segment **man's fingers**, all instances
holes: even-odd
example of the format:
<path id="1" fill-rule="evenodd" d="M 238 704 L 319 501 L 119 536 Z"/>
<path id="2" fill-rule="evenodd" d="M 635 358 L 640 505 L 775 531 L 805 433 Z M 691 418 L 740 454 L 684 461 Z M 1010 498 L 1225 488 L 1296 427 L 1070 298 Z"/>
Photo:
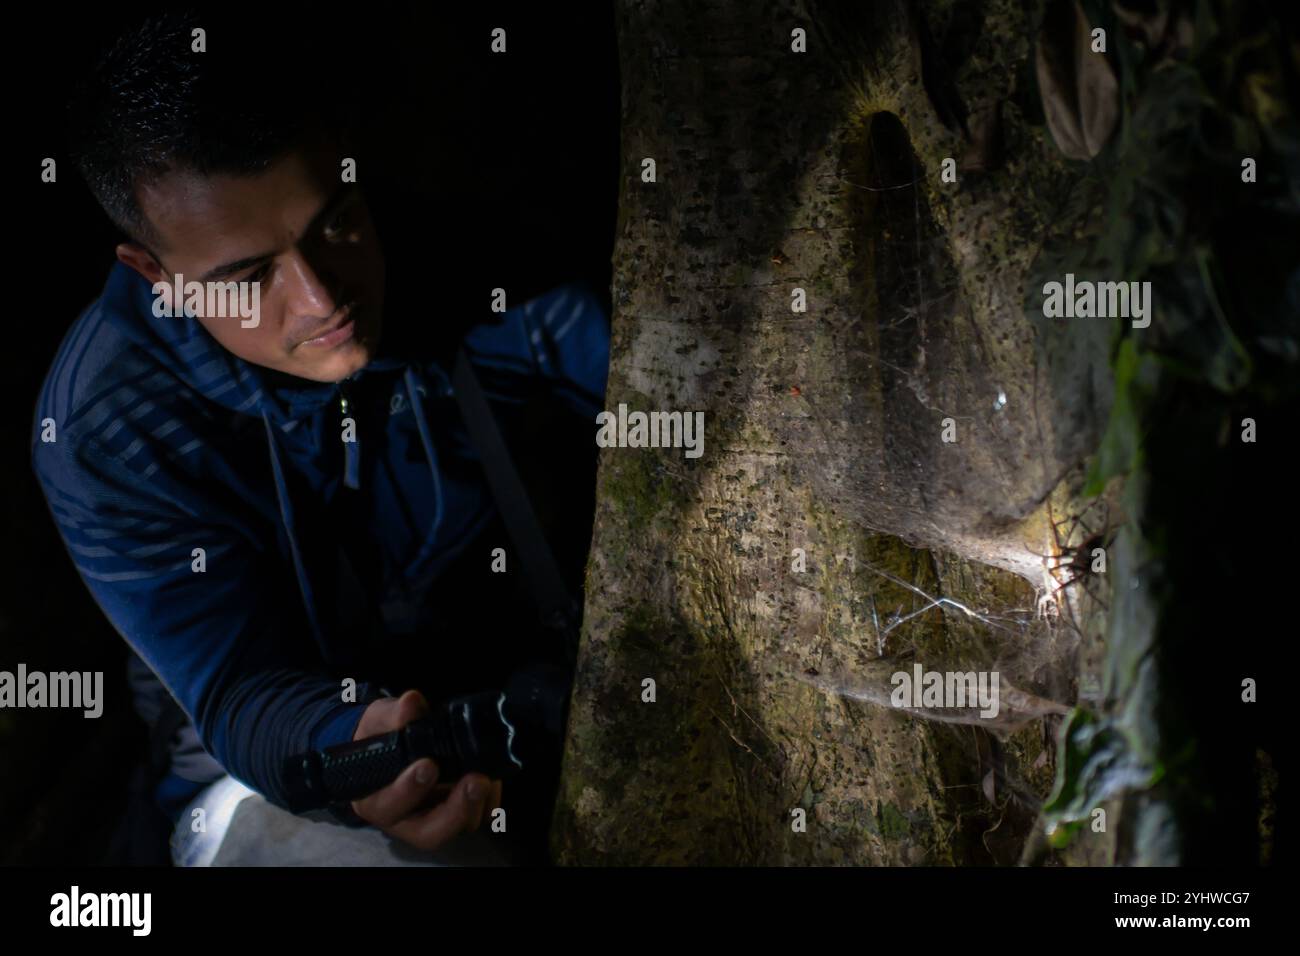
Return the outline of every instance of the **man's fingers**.
<path id="1" fill-rule="evenodd" d="M 475 829 L 470 824 L 483 815 L 483 797 L 487 795 L 486 778 L 479 774 L 471 774 L 462 779 L 447 799 L 432 809 L 400 821 L 386 828 L 387 832 L 413 846 L 427 850 L 435 850 L 464 830 Z M 475 777 L 482 788 L 477 802 L 471 800 L 467 794 Z"/>
<path id="2" fill-rule="evenodd" d="M 423 811 L 431 808 L 444 801 L 450 794 L 454 788 L 454 784 L 446 784 L 440 783 L 432 787 L 418 805 L 407 815 L 418 814 Z"/>
<path id="3" fill-rule="evenodd" d="M 481 824 L 485 813 L 489 807 L 489 802 L 492 795 L 492 782 L 484 774 L 467 774 L 461 784 L 465 789 L 466 798 L 470 808 L 470 822 L 467 828 L 472 832 L 477 830 Z M 471 792 L 475 795 L 470 796 Z"/>
<path id="4" fill-rule="evenodd" d="M 352 802 L 353 810 L 363 819 L 381 828 L 389 828 L 417 809 L 437 787 L 436 783 L 438 772 L 437 763 L 428 757 L 414 762 L 392 783 L 361 800 Z"/>

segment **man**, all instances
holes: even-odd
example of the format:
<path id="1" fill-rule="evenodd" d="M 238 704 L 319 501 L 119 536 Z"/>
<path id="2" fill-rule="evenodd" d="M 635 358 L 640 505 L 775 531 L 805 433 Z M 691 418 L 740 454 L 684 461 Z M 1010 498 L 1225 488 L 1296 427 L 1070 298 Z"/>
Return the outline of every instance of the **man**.
<path id="1" fill-rule="evenodd" d="M 607 320 L 589 285 L 568 283 L 460 334 L 437 317 L 437 298 L 424 291 L 426 249 L 398 249 L 412 264 L 394 268 L 393 242 L 382 245 L 364 193 L 342 173 L 353 146 L 328 50 L 300 36 L 295 46 L 260 19 L 239 32 L 191 16 L 153 18 L 115 43 L 79 90 L 71 112 L 74 159 L 98 201 L 125 235 L 102 295 L 70 329 L 50 369 L 36 407 L 33 464 L 55 521 L 86 586 L 139 658 L 133 677 L 139 710 L 156 725 L 174 699 L 184 715 L 161 733 L 172 749 L 171 771 L 157 795 L 178 827 L 177 862 L 213 857 L 213 846 L 194 849 L 193 835 L 232 817 L 230 802 L 256 792 L 282 832 L 288 795 L 284 758 L 395 729 L 426 712 L 433 698 L 497 687 L 543 641 L 514 569 L 493 573 L 510 545 L 450 378 L 456 349 L 462 347 L 511 436 L 537 425 L 519 417 L 554 398 L 591 424 L 602 398 L 608 361 Z M 426 758 L 340 815 L 423 851 L 441 851 L 482 825 L 511 795 L 480 773 L 440 782 L 436 763 Z M 255 313 L 213 314 L 183 294 L 189 281 L 247 283 Z M 194 27 L 206 28 L 206 50 L 195 52 Z M 572 446 L 548 432 L 553 451 Z"/>

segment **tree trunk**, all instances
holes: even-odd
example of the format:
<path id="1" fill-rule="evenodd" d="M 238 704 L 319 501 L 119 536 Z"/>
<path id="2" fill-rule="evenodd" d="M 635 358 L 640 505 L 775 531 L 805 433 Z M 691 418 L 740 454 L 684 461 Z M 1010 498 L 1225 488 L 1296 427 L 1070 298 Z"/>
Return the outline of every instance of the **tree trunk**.
<path id="1" fill-rule="evenodd" d="M 775 4 L 758 13 L 748 0 L 625 0 L 617 7 L 623 94 L 621 198 L 614 261 L 613 347 L 607 409 L 704 412 L 704 454 L 693 459 L 680 448 L 609 447 L 602 450 L 583 639 L 553 838 L 561 862 L 621 864 L 967 864 L 1042 859 L 1044 826 L 1035 826 L 1057 774 L 1056 732 L 1070 710 L 1121 710 L 1104 662 L 1110 577 L 1093 563 L 1122 521 L 1118 480 L 1084 495 L 1085 468 L 1111 413 L 1110 324 L 1044 320 L 1036 258 L 1080 223 L 1064 206 L 1085 173 L 1064 151 L 1094 148 L 1114 120 L 1093 109 L 1072 134 L 1068 112 L 1043 112 L 1031 41 L 1045 5 L 1033 0 Z M 1002 709 L 994 720 L 966 711 L 890 707 L 895 672 L 997 671 Z M 1072 821 L 1102 805 L 1112 819 L 1067 850 L 1067 861 L 1114 860 L 1117 801 L 1077 806 Z M 1130 595 L 1124 613 L 1141 618 L 1140 595 Z"/>

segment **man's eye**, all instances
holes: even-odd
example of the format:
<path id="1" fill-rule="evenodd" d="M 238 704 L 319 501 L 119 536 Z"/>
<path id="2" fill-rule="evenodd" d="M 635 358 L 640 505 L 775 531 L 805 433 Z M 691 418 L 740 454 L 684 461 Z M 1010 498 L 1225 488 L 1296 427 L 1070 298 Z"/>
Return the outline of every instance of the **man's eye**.
<path id="1" fill-rule="evenodd" d="M 248 275 L 245 281 L 252 282 L 259 282 L 264 280 L 270 272 L 270 263 L 266 262 Z"/>
<path id="2" fill-rule="evenodd" d="M 347 221 L 347 217 L 345 213 L 340 212 L 333 217 L 325 226 L 324 231 L 327 238 L 334 239 L 342 232 L 346 225 Z"/>

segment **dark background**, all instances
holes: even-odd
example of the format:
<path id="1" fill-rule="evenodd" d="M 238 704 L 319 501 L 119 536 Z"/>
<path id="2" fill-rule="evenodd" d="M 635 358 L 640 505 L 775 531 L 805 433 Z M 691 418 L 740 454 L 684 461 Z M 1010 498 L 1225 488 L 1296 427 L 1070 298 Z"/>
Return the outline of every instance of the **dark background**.
<path id="1" fill-rule="evenodd" d="M 358 152 L 358 179 L 373 206 L 387 252 L 411 261 L 424 277 L 428 320 L 453 326 L 488 317 L 488 289 L 504 287 L 511 306 L 568 279 L 587 278 L 608 299 L 618 177 L 618 60 L 612 7 L 596 3 L 545 5 L 545 12 L 478 3 L 472 11 L 446 10 L 439 4 L 371 4 L 352 6 L 340 27 L 353 42 L 350 62 L 321 66 L 354 71 L 365 92 L 371 146 Z M 3 488 L 5 543 L 0 550 L 0 670 L 104 671 L 104 714 L 95 721 L 70 710 L 0 709 L 0 864 L 124 862 L 133 782 L 147 756 L 145 727 L 132 711 L 124 672 L 127 647 L 95 606 L 58 538 L 30 469 L 31 429 L 39 386 L 67 328 L 103 288 L 118 236 L 65 157 L 62 111 L 71 82 L 108 36 L 149 8 L 141 5 L 72 11 L 50 4 L 9 10 L 8 37 L 19 56 L 5 65 L 9 134 L 3 169 L 19 215 L 9 220 L 7 340 L 0 351 L 5 398 Z M 499 25 L 507 30 L 507 54 L 490 53 L 490 30 Z M 58 161 L 57 183 L 41 183 L 41 161 L 48 156 Z M 339 17 L 323 4 L 303 16 Z M 249 29 L 262 23 L 251 8 Z"/>

